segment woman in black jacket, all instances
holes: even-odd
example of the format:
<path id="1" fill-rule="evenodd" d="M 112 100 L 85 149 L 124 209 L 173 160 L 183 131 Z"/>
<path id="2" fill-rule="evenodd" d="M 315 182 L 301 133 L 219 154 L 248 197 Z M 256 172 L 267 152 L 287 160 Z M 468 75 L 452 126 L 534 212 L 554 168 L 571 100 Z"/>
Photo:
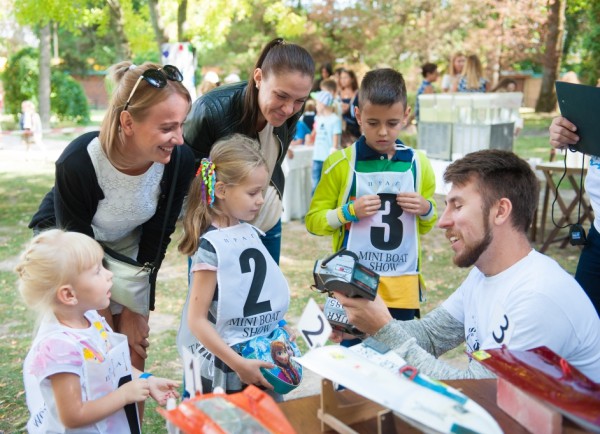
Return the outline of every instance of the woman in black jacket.
<path id="1" fill-rule="evenodd" d="M 196 164 L 203 158 L 208 157 L 212 145 L 219 139 L 234 133 L 240 133 L 259 140 L 263 154 L 268 164 L 271 177 L 269 186 L 265 194 L 265 203 L 256 219 L 252 223 L 267 234 L 261 239 L 277 263 L 280 260 L 282 197 L 284 186 L 284 177 L 281 165 L 294 136 L 296 125 L 300 116 L 304 103 L 309 96 L 314 76 L 314 61 L 308 52 L 298 45 L 286 43 L 278 37 L 266 45 L 260 55 L 249 81 L 220 86 L 196 100 L 184 126 L 185 143 L 193 149 L 196 155 Z"/>
<path id="2" fill-rule="evenodd" d="M 157 272 L 164 257 L 194 171 L 194 157 L 190 149 L 183 145 L 182 127 L 191 105 L 190 95 L 181 82 L 182 76 L 177 68 L 148 63 L 138 67 L 129 62 L 122 62 L 112 67 L 112 75 L 116 85 L 99 132 L 85 133 L 67 146 L 56 163 L 55 185 L 45 197 L 29 225 L 36 232 L 52 226 L 83 233 L 97 240 L 107 247 L 142 264 L 153 263 Z M 127 335 L 133 365 L 143 372 L 149 333 L 148 315 L 133 312 L 134 307 L 121 305 L 111 300 L 111 307 L 101 312 L 117 332 Z M 153 310 L 153 297 L 156 274 L 153 272 L 150 305 L 144 308 Z M 170 210 L 167 215 L 168 195 L 174 182 L 174 193 Z"/>

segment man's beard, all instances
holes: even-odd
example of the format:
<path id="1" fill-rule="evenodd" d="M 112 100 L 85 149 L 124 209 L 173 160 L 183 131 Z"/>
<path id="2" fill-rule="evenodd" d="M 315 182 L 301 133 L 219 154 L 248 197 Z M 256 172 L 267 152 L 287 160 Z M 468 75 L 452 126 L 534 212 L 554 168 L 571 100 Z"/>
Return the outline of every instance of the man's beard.
<path id="1" fill-rule="evenodd" d="M 491 243 L 493 239 L 492 233 L 488 219 L 483 218 L 484 234 L 483 238 L 475 245 L 469 247 L 465 246 L 465 250 L 459 255 L 454 255 L 453 261 L 458 267 L 465 268 L 470 267 L 476 263 L 480 256 L 484 253 Z"/>

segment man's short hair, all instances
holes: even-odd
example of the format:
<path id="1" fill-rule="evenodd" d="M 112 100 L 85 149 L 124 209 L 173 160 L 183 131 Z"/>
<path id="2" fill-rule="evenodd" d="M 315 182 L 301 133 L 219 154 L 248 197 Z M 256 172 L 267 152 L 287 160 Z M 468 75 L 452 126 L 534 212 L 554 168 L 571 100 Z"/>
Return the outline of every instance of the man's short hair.
<path id="1" fill-rule="evenodd" d="M 463 186 L 470 182 L 474 182 L 484 201 L 484 211 L 488 212 L 495 203 L 502 198 L 508 198 L 512 204 L 512 221 L 513 227 L 526 233 L 530 227 L 539 201 L 539 182 L 529 163 L 512 152 L 490 149 L 470 153 L 449 165 L 444 174 L 444 181 L 459 186 Z"/>
<path id="2" fill-rule="evenodd" d="M 429 74 L 434 73 L 437 69 L 437 65 L 433 63 L 426 63 L 421 66 L 422 71 L 422 75 L 424 78 Z"/>
<path id="3" fill-rule="evenodd" d="M 362 80 L 359 90 L 358 97 L 360 106 L 367 102 L 374 105 L 390 106 L 400 101 L 406 110 L 407 98 L 405 81 L 401 73 L 391 68 L 383 68 L 369 71 L 365 75 Z"/>

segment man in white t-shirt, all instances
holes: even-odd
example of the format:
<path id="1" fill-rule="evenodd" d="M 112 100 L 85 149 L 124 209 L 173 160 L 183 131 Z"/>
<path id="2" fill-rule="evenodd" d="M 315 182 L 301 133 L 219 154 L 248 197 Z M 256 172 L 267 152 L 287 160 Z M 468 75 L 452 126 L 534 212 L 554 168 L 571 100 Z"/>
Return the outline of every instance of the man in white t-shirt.
<path id="1" fill-rule="evenodd" d="M 446 208 L 438 224 L 444 230 L 454 252 L 454 263 L 460 267 L 474 266 L 466 279 L 448 299 L 422 319 L 403 322 L 393 320 L 379 296 L 372 302 L 359 298 L 349 298 L 336 293 L 336 297 L 344 307 L 350 322 L 361 330 L 388 345 L 423 373 L 441 379 L 481 378 L 492 377 L 492 373 L 476 362 L 470 363 L 467 369 L 454 368 L 436 357 L 466 341 L 468 352 L 505 346 L 514 350 L 525 350 L 546 345 L 594 381 L 600 382 L 600 320 L 592 304 L 578 283 L 552 259 L 532 249 L 527 236 L 538 203 L 539 183 L 528 163 L 511 152 L 484 149 L 470 154 L 448 166 L 443 179 L 453 185 L 446 198 Z"/>

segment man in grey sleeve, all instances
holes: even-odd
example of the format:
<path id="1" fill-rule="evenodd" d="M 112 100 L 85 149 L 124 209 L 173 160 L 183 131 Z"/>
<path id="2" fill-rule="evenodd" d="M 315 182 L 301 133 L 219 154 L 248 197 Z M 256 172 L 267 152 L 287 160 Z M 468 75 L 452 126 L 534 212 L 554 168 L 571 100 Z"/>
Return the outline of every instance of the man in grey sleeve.
<path id="1" fill-rule="evenodd" d="M 557 353 L 594 381 L 600 382 L 600 320 L 591 302 L 578 283 L 552 259 L 532 249 L 527 236 L 538 203 L 539 183 L 528 163 L 511 152 L 496 150 L 485 150 L 472 153 L 449 165 L 443 179 L 452 185 L 446 199 L 446 208 L 438 223 L 444 230 L 454 252 L 454 263 L 460 267 L 473 267 L 466 279 L 448 299 L 422 319 L 402 322 L 393 320 L 379 296 L 373 302 L 360 298 L 349 298 L 336 292 L 336 296 L 346 311 L 349 321 L 359 329 L 391 347 L 419 371 L 439 379 L 486 378 L 494 375 L 471 359 L 467 369 L 454 368 L 436 358 L 465 341 L 468 353 L 505 346 L 514 350 L 525 350 L 545 346 Z"/>

